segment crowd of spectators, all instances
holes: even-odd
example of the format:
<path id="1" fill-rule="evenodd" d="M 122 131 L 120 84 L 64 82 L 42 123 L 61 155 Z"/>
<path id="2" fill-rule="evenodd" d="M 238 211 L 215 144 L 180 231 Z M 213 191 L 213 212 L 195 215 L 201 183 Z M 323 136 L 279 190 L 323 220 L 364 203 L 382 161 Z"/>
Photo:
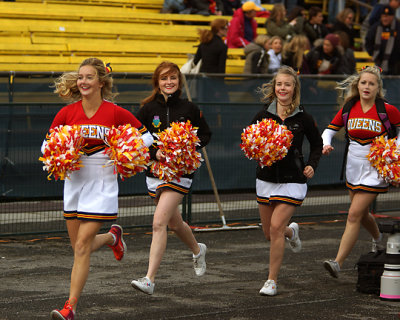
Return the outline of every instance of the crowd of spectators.
<path id="1" fill-rule="evenodd" d="M 282 64 L 289 65 L 302 74 L 353 74 L 356 70 L 356 60 L 353 51 L 360 50 L 367 51 L 372 58 L 374 63 L 383 69 L 383 74 L 400 75 L 400 21 L 395 15 L 400 16 L 400 0 L 393 0 L 367 1 L 373 8 L 369 11 L 362 7 L 359 23 L 355 26 L 355 13 L 354 8 L 347 7 L 338 12 L 338 1 L 328 1 L 328 8 L 329 14 L 325 19 L 321 7 L 315 5 L 305 8 L 304 1 L 284 0 L 262 0 L 165 0 L 162 12 L 193 13 L 207 15 L 227 15 L 232 16 L 227 32 L 225 42 L 228 48 L 243 48 L 246 60 L 244 69 L 244 73 L 274 73 Z M 265 24 L 265 34 L 257 35 L 258 24 L 256 17 L 267 17 Z M 273 4 L 273 10 L 267 11 L 262 4 Z"/>

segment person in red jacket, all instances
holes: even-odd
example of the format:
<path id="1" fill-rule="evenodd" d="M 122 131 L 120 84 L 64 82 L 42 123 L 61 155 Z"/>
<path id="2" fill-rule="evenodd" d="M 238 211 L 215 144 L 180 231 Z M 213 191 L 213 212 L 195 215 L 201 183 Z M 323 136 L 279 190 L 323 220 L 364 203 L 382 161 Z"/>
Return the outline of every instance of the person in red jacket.
<path id="1" fill-rule="evenodd" d="M 244 47 L 251 42 L 257 37 L 257 23 L 255 19 L 257 12 L 263 10 L 252 1 L 248 1 L 243 4 L 241 8 L 237 9 L 234 14 L 229 26 L 227 36 L 227 42 L 228 48 L 240 48 Z"/>

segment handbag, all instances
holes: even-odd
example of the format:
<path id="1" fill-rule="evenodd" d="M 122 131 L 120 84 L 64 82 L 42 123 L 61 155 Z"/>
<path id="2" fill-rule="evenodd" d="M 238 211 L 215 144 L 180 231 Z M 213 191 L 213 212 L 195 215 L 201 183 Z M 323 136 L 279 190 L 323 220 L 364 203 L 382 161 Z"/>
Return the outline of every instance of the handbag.
<path id="1" fill-rule="evenodd" d="M 197 64 L 194 64 L 194 57 L 190 57 L 187 62 L 181 67 L 180 71 L 185 74 L 195 74 L 199 73 L 202 62 L 202 60 L 201 58 Z"/>

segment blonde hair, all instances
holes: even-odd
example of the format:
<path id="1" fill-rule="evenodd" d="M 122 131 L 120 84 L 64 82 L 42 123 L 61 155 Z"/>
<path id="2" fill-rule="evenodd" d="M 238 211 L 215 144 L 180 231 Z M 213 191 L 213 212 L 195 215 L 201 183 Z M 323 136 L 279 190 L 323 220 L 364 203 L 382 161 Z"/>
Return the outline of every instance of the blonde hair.
<path id="1" fill-rule="evenodd" d="M 346 19 L 349 14 L 353 14 L 354 17 L 354 11 L 350 8 L 346 8 L 344 9 L 340 12 L 337 14 L 336 19 L 341 22 L 344 23 Z"/>
<path id="2" fill-rule="evenodd" d="M 362 74 L 369 73 L 375 75 L 377 79 L 378 85 L 378 90 L 376 98 L 384 99 L 385 94 L 385 90 L 383 88 L 383 83 L 381 75 L 381 71 L 379 67 L 375 66 L 368 66 L 363 68 L 360 72 L 352 75 L 342 81 L 337 83 L 337 85 L 335 89 L 339 92 L 339 96 L 343 96 L 343 105 L 349 101 L 356 98 L 359 99 L 360 97 L 358 88 L 358 84 L 360 80 Z"/>
<path id="3" fill-rule="evenodd" d="M 101 98 L 112 101 L 117 94 L 112 92 L 113 84 L 113 80 L 111 76 L 107 71 L 106 67 L 103 61 L 97 58 L 88 58 L 83 61 L 79 66 L 78 71 L 74 72 L 63 73 L 60 77 L 55 80 L 54 86 L 55 88 L 54 93 L 58 94 L 62 99 L 66 100 L 77 101 L 82 99 L 81 94 L 77 85 L 77 81 L 79 76 L 79 70 L 84 66 L 90 65 L 94 68 L 99 79 L 99 82 L 104 84 L 101 90 Z"/>
<path id="4" fill-rule="evenodd" d="M 271 81 L 262 85 L 257 91 L 263 95 L 260 101 L 269 104 L 278 99 L 277 98 L 275 91 L 276 82 L 276 78 L 280 75 L 287 75 L 292 76 L 294 84 L 294 91 L 292 99 L 290 106 L 286 111 L 287 116 L 293 113 L 296 108 L 300 103 L 300 82 L 296 72 L 293 68 L 283 65 L 285 66 L 280 67 L 275 75 Z"/>
<path id="5" fill-rule="evenodd" d="M 263 34 L 259 35 L 258 34 L 254 41 L 254 43 L 255 43 L 260 46 L 264 47 L 266 43 L 268 43 L 270 39 L 271 38 L 267 35 Z"/>
<path id="6" fill-rule="evenodd" d="M 300 70 L 302 66 L 304 57 L 304 52 L 308 50 L 310 46 L 310 44 L 308 38 L 304 35 L 297 35 L 292 38 L 290 42 L 286 42 L 284 45 L 282 52 L 282 58 L 287 59 L 291 52 L 293 55 L 293 61 L 291 61 L 294 67 Z"/>

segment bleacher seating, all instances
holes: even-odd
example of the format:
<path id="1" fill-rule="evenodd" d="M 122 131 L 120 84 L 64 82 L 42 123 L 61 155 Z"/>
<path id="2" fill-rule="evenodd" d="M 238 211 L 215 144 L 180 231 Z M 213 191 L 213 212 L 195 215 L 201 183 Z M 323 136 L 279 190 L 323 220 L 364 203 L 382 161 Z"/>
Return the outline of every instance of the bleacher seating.
<path id="1" fill-rule="evenodd" d="M 159 14 L 164 0 L 18 0 L 14 2 L 0 2 L 0 71 L 66 71 L 75 70 L 77 66 L 84 58 L 94 56 L 111 63 L 115 72 L 152 72 L 157 64 L 164 60 L 174 61 L 180 66 L 186 62 L 188 54 L 195 54 L 198 43 L 198 28 L 209 28 L 208 23 L 217 17 L 212 16 L 173 14 Z M 229 49 L 226 72 L 230 74 L 243 73 L 244 61 L 243 49 Z M 258 33 L 265 33 L 265 18 L 256 18 L 259 24 Z M 232 17 L 223 17 L 230 21 Z M 369 57 L 363 57 L 364 62 Z"/>

